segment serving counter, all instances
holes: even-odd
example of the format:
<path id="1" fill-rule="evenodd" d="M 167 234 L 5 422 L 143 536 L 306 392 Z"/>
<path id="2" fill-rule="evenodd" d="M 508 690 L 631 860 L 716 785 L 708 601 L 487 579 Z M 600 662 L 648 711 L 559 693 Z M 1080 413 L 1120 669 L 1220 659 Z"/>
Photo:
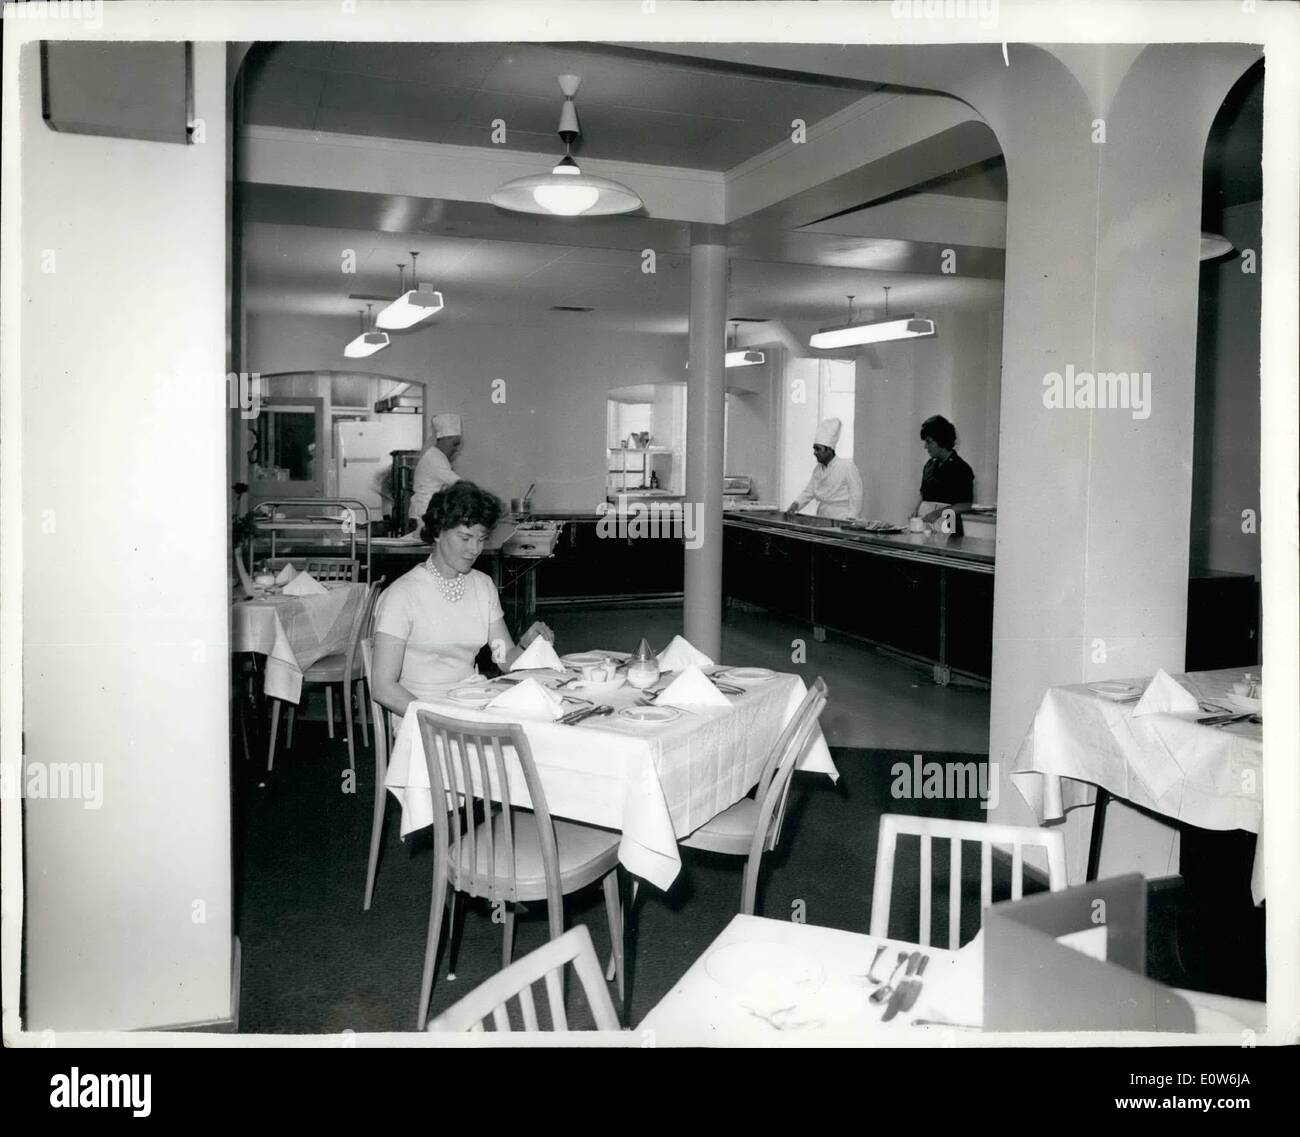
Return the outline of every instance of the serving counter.
<path id="1" fill-rule="evenodd" d="M 945 685 L 954 673 L 987 682 L 991 674 L 993 603 L 994 540 L 980 538 L 906 533 L 877 534 L 848 529 L 829 519 L 800 516 L 788 519 L 780 512 L 748 511 L 724 515 L 724 593 L 729 599 L 754 604 L 812 625 L 815 639 L 821 641 L 830 629 L 932 665 L 936 681 Z"/>

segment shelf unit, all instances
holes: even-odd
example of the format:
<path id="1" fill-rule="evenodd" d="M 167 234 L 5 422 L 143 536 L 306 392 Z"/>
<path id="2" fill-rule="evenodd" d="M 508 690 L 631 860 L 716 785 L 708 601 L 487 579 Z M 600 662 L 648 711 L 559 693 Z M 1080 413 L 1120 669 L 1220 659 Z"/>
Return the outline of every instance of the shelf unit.
<path id="1" fill-rule="evenodd" d="M 652 472 L 659 472 L 660 488 L 667 489 L 666 470 L 661 466 L 657 467 L 652 459 L 665 455 L 672 456 L 672 448 L 651 446 L 643 448 L 608 447 L 607 476 L 607 488 L 610 493 L 626 492 L 631 490 L 648 488 Z M 638 460 L 634 463 L 629 461 L 629 456 Z M 616 463 L 614 456 L 622 456 Z"/>

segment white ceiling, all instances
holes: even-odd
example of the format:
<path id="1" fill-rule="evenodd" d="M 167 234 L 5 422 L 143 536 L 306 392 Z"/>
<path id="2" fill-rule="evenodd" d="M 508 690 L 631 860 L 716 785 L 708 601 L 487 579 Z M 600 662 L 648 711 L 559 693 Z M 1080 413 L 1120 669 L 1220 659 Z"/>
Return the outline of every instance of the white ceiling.
<path id="1" fill-rule="evenodd" d="M 790 74 L 756 73 L 671 55 L 657 58 L 597 45 L 295 43 L 255 47 L 245 71 L 245 121 L 252 124 L 489 147 L 492 119 L 506 119 L 508 150 L 558 150 L 555 128 L 561 99 L 555 76 L 572 71 L 584 79 L 577 101 L 587 152 L 602 158 L 725 171 L 789 138 L 790 121 L 798 116 L 811 125 L 879 89 Z M 680 336 L 688 332 L 689 274 L 686 256 L 660 251 L 654 275 L 642 272 L 639 252 L 501 239 L 519 234 L 487 220 L 470 239 L 426 231 L 416 234 L 330 227 L 324 215 L 311 225 L 289 224 L 298 214 L 289 208 L 242 227 L 248 311 L 356 319 L 365 302 L 348 298 L 350 293 L 390 297 L 398 294 L 397 262 L 410 263 L 409 249 L 419 250 L 420 279 L 443 291 L 446 306 L 430 327 L 403 334 L 424 335 L 458 324 L 586 327 Z M 818 252 L 819 264 L 777 262 L 797 259 L 780 240 L 732 260 L 729 315 L 780 321 L 792 331 L 843 322 L 851 292 L 862 317 L 881 306 L 882 284 L 892 285 L 891 309 L 932 314 L 955 308 L 993 309 L 1001 305 L 1001 280 L 869 270 L 861 265 L 884 265 L 876 238 L 961 242 L 931 219 L 952 192 L 997 198 L 996 190 L 969 189 L 971 170 L 911 204 L 904 200 L 825 223 L 830 233 L 845 233 L 838 246 Z M 357 274 L 340 274 L 341 256 L 355 249 Z M 761 342 L 763 328 L 742 325 L 742 339 Z M 591 313 L 554 312 L 553 305 L 590 306 Z M 916 215 L 912 233 L 895 218 L 909 210 Z M 1000 239 L 997 216 L 988 232 Z"/>
<path id="2" fill-rule="evenodd" d="M 573 73 L 583 80 L 576 102 L 583 133 L 575 152 L 601 158 L 718 171 L 728 169 L 790 137 L 792 119 L 802 118 L 809 126 L 864 97 L 878 86 L 810 77 L 735 74 L 684 59 L 651 60 L 618 49 L 588 45 L 481 43 L 293 43 L 258 46 L 245 70 L 245 121 L 254 124 L 492 148 L 493 121 L 506 122 L 506 146 L 513 150 L 562 152 L 556 130 L 562 99 L 556 76 Z"/>
<path id="3" fill-rule="evenodd" d="M 387 296 L 398 294 L 398 262 L 410 264 L 409 249 L 419 250 L 419 277 L 444 293 L 445 307 L 430 327 L 464 324 L 547 326 L 557 321 L 594 323 L 611 330 L 657 334 L 687 334 L 690 280 L 686 256 L 659 253 L 654 274 L 642 273 L 639 253 L 501 241 L 402 235 L 253 222 L 244 226 L 247 304 L 252 312 L 355 318 L 365 302 L 347 299 L 350 293 Z M 822 266 L 732 259 L 729 315 L 802 323 L 843 323 L 847 293 L 854 293 L 859 314 L 882 306 L 881 284 L 889 284 L 891 310 L 993 309 L 1001 304 L 1002 284 L 1000 280 L 871 272 Z M 356 276 L 341 276 L 341 258 L 346 249 L 356 250 Z M 553 313 L 552 305 L 591 305 L 593 313 Z"/>

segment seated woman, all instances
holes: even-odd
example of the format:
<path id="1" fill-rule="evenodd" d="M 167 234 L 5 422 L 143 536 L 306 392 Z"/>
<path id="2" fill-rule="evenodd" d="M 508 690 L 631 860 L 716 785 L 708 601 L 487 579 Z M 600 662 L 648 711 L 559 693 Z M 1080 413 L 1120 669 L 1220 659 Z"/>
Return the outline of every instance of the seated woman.
<path id="1" fill-rule="evenodd" d="M 945 507 L 952 507 L 960 514 L 972 505 L 974 494 L 974 474 L 972 469 L 956 452 L 956 430 L 952 423 L 941 415 L 934 415 L 923 421 L 919 432 L 928 456 L 923 472 L 920 495 L 914 514 L 931 523 L 937 521 Z"/>
<path id="2" fill-rule="evenodd" d="M 475 674 L 475 656 L 489 643 L 496 663 L 505 670 L 539 634 L 552 641 L 554 635 L 544 623 L 533 623 L 516 647 L 506 625 L 498 596 L 490 577 L 472 568 L 504 509 L 497 497 L 468 481 L 458 481 L 434 494 L 423 516 L 422 539 L 435 545 L 429 559 L 396 580 L 379 598 L 375 625 L 372 679 L 375 699 L 394 713 L 403 714 L 410 702 L 428 698 Z"/>

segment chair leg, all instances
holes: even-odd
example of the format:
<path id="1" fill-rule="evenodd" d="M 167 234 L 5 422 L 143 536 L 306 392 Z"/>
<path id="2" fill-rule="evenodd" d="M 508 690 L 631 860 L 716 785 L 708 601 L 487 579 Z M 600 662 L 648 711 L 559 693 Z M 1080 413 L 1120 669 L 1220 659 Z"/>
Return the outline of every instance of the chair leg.
<path id="1" fill-rule="evenodd" d="M 515 916 L 514 911 L 509 901 L 504 901 L 502 968 L 509 966 L 512 961 Z"/>
<path id="2" fill-rule="evenodd" d="M 416 1029 L 422 1031 L 426 1028 L 434 978 L 438 945 L 440 938 L 447 884 L 447 852 L 443 849 L 435 851 L 430 912 Z"/>
<path id="3" fill-rule="evenodd" d="M 612 951 L 605 975 L 607 981 L 613 981 L 618 974 L 617 966 L 621 963 Z M 626 913 L 621 913 L 623 925 L 620 931 L 620 950 L 626 953 Z M 631 887 L 631 896 L 629 908 L 635 904 L 639 886 L 639 878 L 633 876 Z M 625 960 L 622 965 L 625 967 Z"/>
<path id="4" fill-rule="evenodd" d="M 753 916 L 755 907 L 758 871 L 762 859 L 751 855 L 746 861 L 742 874 L 741 889 L 740 914 Z"/>
<path id="5" fill-rule="evenodd" d="M 281 700 L 275 699 L 272 704 L 271 730 L 268 750 L 267 771 L 272 772 L 274 755 L 277 738 L 280 712 L 281 708 Z"/>
<path id="6" fill-rule="evenodd" d="M 463 935 L 465 913 L 468 906 L 468 895 L 461 901 L 455 888 L 451 888 L 449 902 L 448 979 L 454 981 L 460 946 Z"/>
<path id="7" fill-rule="evenodd" d="M 363 745 L 368 747 L 370 743 L 367 721 L 366 698 L 366 692 L 364 680 L 358 680 L 355 686 L 357 694 L 357 702 Z"/>
<path id="8" fill-rule="evenodd" d="M 383 773 L 377 769 L 372 818 L 372 827 L 367 874 L 363 905 L 363 910 L 368 911 L 371 907 L 377 872 L 378 859 L 384 828 L 387 791 L 383 783 Z"/>
<path id="9" fill-rule="evenodd" d="M 612 960 L 617 978 L 620 1000 L 624 1000 L 626 991 L 624 979 L 624 945 L 623 940 L 624 924 L 621 907 L 618 873 L 617 868 L 606 875 L 603 881 L 603 887 L 607 919 L 611 942 Z"/>
<path id="10" fill-rule="evenodd" d="M 328 684 L 325 687 L 327 707 L 328 736 L 331 740 L 335 737 L 334 732 L 334 718 L 333 695 L 332 685 Z"/>
<path id="11" fill-rule="evenodd" d="M 350 684 L 345 681 L 342 687 L 342 708 L 344 715 L 345 734 L 349 761 L 349 768 L 355 775 L 355 760 L 353 723 Z"/>
<path id="12" fill-rule="evenodd" d="M 293 745 L 294 730 L 296 718 L 296 705 L 290 704 L 288 711 L 286 737 L 286 749 L 291 749 Z"/>

